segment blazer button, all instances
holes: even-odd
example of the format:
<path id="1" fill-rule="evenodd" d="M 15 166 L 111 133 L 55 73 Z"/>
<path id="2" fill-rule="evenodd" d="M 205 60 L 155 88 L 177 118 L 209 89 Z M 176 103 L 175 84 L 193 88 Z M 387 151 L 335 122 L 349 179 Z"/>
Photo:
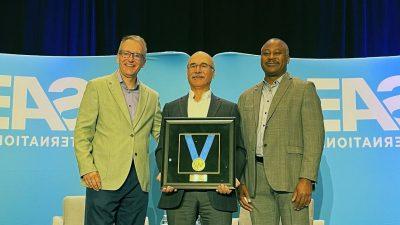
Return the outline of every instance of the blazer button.
<path id="1" fill-rule="evenodd" d="M 134 137 L 134 134 L 130 134 L 131 137 Z"/>

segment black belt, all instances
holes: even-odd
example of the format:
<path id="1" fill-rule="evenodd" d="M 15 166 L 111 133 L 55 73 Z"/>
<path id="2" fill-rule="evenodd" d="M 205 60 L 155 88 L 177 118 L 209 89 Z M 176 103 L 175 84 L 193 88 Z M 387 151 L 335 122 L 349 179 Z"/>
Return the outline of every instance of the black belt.
<path id="1" fill-rule="evenodd" d="M 263 163 L 264 162 L 264 158 L 262 157 L 256 156 L 255 158 L 256 162 Z"/>

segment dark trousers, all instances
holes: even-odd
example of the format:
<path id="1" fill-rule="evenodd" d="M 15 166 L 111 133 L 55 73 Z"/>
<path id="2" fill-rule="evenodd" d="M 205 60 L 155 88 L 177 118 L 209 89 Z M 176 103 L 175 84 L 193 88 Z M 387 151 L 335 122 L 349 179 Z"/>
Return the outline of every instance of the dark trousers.
<path id="1" fill-rule="evenodd" d="M 179 207 L 175 209 L 171 209 L 167 210 L 168 225 L 194 225 L 199 214 L 200 216 L 202 225 L 232 225 L 232 213 L 228 212 L 220 211 L 213 208 L 209 200 L 208 193 L 205 191 L 185 191 L 182 201 Z"/>
<path id="2" fill-rule="evenodd" d="M 85 220 L 85 225 L 111 225 L 115 223 L 115 225 L 143 225 L 145 220 L 147 210 L 148 198 L 148 193 L 142 191 L 137 176 L 134 165 L 132 164 L 130 172 L 124 183 L 119 189 L 114 191 L 104 190 L 97 191 L 87 188 L 86 191 Z"/>

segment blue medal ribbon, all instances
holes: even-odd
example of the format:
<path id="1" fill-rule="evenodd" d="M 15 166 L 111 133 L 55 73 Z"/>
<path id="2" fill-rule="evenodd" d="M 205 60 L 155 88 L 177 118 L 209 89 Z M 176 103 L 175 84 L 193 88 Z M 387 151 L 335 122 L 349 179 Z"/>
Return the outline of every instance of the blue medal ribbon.
<path id="1" fill-rule="evenodd" d="M 185 139 L 192 159 L 193 160 L 200 157 L 202 159 L 205 161 L 211 148 L 215 135 L 208 135 L 204 145 L 200 154 L 200 156 L 198 156 L 197 150 L 195 145 L 193 139 L 192 135 L 185 135 Z"/>

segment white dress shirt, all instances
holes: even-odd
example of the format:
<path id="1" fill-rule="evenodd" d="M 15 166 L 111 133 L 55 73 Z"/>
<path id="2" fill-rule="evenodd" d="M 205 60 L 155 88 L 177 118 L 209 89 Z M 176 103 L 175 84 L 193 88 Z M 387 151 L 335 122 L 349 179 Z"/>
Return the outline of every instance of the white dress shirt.
<path id="1" fill-rule="evenodd" d="M 196 117 L 203 118 L 207 117 L 208 112 L 211 100 L 211 91 L 209 90 L 203 93 L 201 98 L 200 101 L 195 101 L 194 98 L 194 93 L 191 89 L 189 92 L 188 103 L 188 117 Z"/>

